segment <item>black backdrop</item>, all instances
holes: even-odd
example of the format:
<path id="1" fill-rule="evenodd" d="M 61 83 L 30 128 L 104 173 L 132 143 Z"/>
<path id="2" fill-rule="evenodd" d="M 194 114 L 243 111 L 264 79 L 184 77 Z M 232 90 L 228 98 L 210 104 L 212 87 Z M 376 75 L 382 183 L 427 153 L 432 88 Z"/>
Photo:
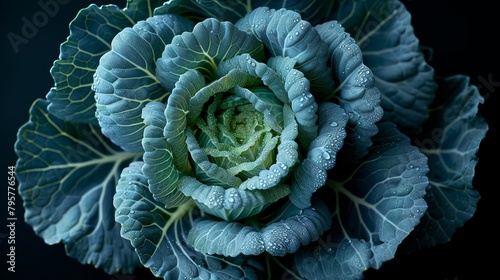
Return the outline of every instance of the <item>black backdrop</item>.
<path id="1" fill-rule="evenodd" d="M 471 82 L 477 85 L 485 99 L 485 104 L 480 106 L 479 113 L 487 119 L 490 129 L 477 154 L 480 160 L 476 167 L 475 187 L 482 196 L 475 216 L 458 230 L 450 243 L 425 250 L 387 262 L 380 269 L 366 272 L 366 279 L 485 279 L 497 274 L 498 236 L 495 225 L 498 221 L 498 209 L 494 208 L 498 185 L 493 169 L 498 165 L 493 162 L 498 159 L 498 151 L 496 147 L 498 127 L 495 111 L 498 101 L 497 95 L 500 90 L 500 61 L 498 42 L 500 11 L 494 8 L 494 1 L 478 0 L 459 5 L 454 1 L 434 0 L 419 1 L 402 1 L 413 15 L 412 19 L 416 34 L 422 44 L 433 49 L 432 65 L 439 77 L 462 73 L 471 77 Z M 113 3 L 123 7 L 126 1 L 59 0 L 59 12 L 48 17 L 33 35 L 17 46 L 13 45 L 7 34 L 12 33 L 21 35 L 24 18 L 29 19 L 42 9 L 35 1 L 5 1 L 1 10 L 2 74 L 1 129 L 0 137 L 2 152 L 0 168 L 4 169 L 3 185 L 7 185 L 7 166 L 15 165 L 16 158 L 13 148 L 17 130 L 28 118 L 28 109 L 35 98 L 44 97 L 53 83 L 49 70 L 59 53 L 59 46 L 68 36 L 68 24 L 80 9 L 92 3 L 101 4 Z M 1 279 L 70 279 L 139 280 L 151 278 L 147 271 L 138 271 L 134 276 L 118 275 L 108 275 L 88 265 L 83 265 L 65 255 L 62 244 L 48 246 L 36 235 L 30 227 L 22 223 L 23 211 L 18 196 L 16 212 L 16 273 L 9 273 L 7 268 L 6 188 L 0 193 L 1 217 L 0 239 Z"/>

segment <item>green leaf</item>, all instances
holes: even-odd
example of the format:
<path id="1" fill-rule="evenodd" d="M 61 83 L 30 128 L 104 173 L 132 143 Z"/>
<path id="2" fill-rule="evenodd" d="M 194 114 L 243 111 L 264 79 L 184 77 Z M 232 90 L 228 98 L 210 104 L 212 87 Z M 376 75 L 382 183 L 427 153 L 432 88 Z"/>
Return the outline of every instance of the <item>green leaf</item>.
<path id="1" fill-rule="evenodd" d="M 280 142 L 277 148 L 277 153 L 273 164 L 267 169 L 260 170 L 257 176 L 254 176 L 244 181 L 239 187 L 241 190 L 250 189 L 248 190 L 270 189 L 278 184 L 289 175 L 291 169 L 295 167 L 299 160 L 299 147 L 295 140 L 298 133 L 297 124 L 289 106 L 285 105 L 283 106 L 284 124 L 285 126 L 280 136 Z M 264 146 L 268 146 L 267 142 Z"/>
<path id="2" fill-rule="evenodd" d="M 77 259 L 84 264 L 91 264 L 111 274 L 121 271 L 131 274 L 138 263 L 138 259 L 132 248 L 119 236 L 119 225 L 114 221 L 112 199 L 121 169 L 140 155 L 123 152 L 100 133 L 99 129 L 90 124 L 76 124 L 64 121 L 48 113 L 47 108 L 49 104 L 46 100 L 38 99 L 33 104 L 30 110 L 30 120 L 20 128 L 15 148 L 18 159 L 16 167 L 19 183 L 19 192 L 24 204 L 25 220 L 47 244 L 64 243 L 68 255 Z"/>
<path id="3" fill-rule="evenodd" d="M 163 15 L 149 18 L 119 32 L 112 41 L 112 49 L 101 58 L 96 74 L 94 85 L 96 103 L 96 115 L 104 134 L 115 143 L 127 151 L 135 152 L 142 151 L 141 139 L 143 135 L 144 125 L 141 116 L 141 112 L 147 102 L 163 100 L 171 93 L 162 88 L 156 76 L 156 62 L 165 48 L 175 35 L 192 29 L 193 23 L 181 17 L 172 15 Z"/>
<path id="4" fill-rule="evenodd" d="M 220 62 L 228 59 L 240 54 L 249 54 L 256 59 L 260 60 L 264 57 L 263 48 L 260 43 L 254 36 L 240 30 L 231 23 L 226 21 L 220 22 L 213 18 L 209 18 L 201 22 L 197 23 L 191 32 L 185 32 L 173 38 L 171 44 L 167 45 L 161 57 L 157 62 L 157 76 L 159 81 L 166 90 L 171 91 L 174 87 L 180 75 L 190 70 L 199 70 L 209 80 L 215 78 L 215 72 Z"/>
<path id="5" fill-rule="evenodd" d="M 238 69 L 234 69 L 225 75 L 213 81 L 196 92 L 189 101 L 190 110 L 188 116 L 188 122 L 193 125 L 199 117 L 203 111 L 210 98 L 214 96 L 218 93 L 223 93 L 230 90 L 232 88 L 240 85 L 243 86 L 251 85 L 255 81 L 254 77 L 243 72 Z M 204 80 L 204 76 L 198 74 L 196 78 L 199 80 Z M 187 73 L 191 71 L 200 72 L 196 70 L 190 70 L 185 73 Z M 201 84 L 201 82 L 197 82 L 197 84 Z"/>
<path id="6" fill-rule="evenodd" d="M 259 77 L 266 86 L 270 89 L 269 94 L 275 95 L 271 98 L 264 99 L 256 97 L 250 92 L 237 88 L 234 93 L 244 97 L 250 100 L 254 106 L 258 104 L 263 109 L 255 108 L 263 113 L 268 124 L 275 124 L 280 118 L 273 117 L 280 114 L 280 108 L 278 100 L 286 104 L 290 104 L 298 123 L 299 139 L 304 148 L 308 147 L 317 134 L 317 105 L 314 97 L 311 93 L 309 80 L 305 78 L 302 72 L 293 68 L 295 61 L 289 58 L 283 57 L 273 57 L 269 59 L 268 65 L 256 61 L 248 55 L 241 55 L 228 60 L 220 64 L 217 72 L 220 76 L 238 69 L 253 76 Z M 270 126 L 277 132 L 282 130 L 275 128 L 278 124 Z"/>
<path id="7" fill-rule="evenodd" d="M 330 97 L 333 91 L 334 82 L 331 77 L 331 71 L 325 63 L 328 58 L 327 47 L 315 29 L 309 22 L 302 20 L 300 14 L 291 10 L 281 9 L 276 10 L 265 7 L 258 7 L 236 23 L 240 29 L 255 35 L 266 47 L 272 57 L 280 56 L 290 58 L 296 61 L 296 68 L 302 72 L 311 84 L 311 92 L 319 99 Z"/>
<path id="8" fill-rule="evenodd" d="M 203 182 L 219 184 L 224 186 L 235 187 L 239 186 L 241 183 L 241 179 L 230 172 L 226 169 L 214 163 L 210 162 L 208 155 L 204 151 L 199 145 L 197 141 L 191 130 L 186 130 L 186 134 L 187 138 L 186 141 L 188 148 L 190 154 L 195 166 L 196 172 L 196 177 L 203 178 Z"/>
<path id="9" fill-rule="evenodd" d="M 301 275 L 308 279 L 361 279 L 364 271 L 370 268 L 379 268 L 384 262 L 393 258 L 399 245 L 418 224 L 428 205 L 424 199 L 429 182 L 426 175 L 429 170 L 426 156 L 410 143 L 409 138 L 397 130 L 395 124 L 384 122 L 379 124 L 379 132 L 373 139 L 374 143 L 367 156 L 359 165 L 354 167 L 334 168 L 333 177 L 328 179 L 327 185 L 333 193 L 326 193 L 334 198 L 333 222 L 329 231 L 317 242 L 299 250 L 295 256 L 295 262 Z"/>
<path id="10" fill-rule="evenodd" d="M 121 175 L 114 201 L 114 206 L 116 207 L 115 218 L 122 226 L 121 233 L 122 237 L 129 241 L 135 249 L 143 265 L 151 270 L 156 277 L 168 279 L 258 279 L 261 275 L 262 267 L 251 260 L 244 258 L 222 258 L 198 252 L 186 243 L 188 232 L 192 227 L 193 221 L 199 216 L 199 212 L 193 208 L 194 204 L 190 201 L 176 208 L 166 208 L 154 199 L 148 189 L 148 180 L 142 172 L 143 162 L 135 161 L 124 169 Z"/>
<path id="11" fill-rule="evenodd" d="M 66 41 L 61 44 L 59 59 L 55 61 L 50 71 L 55 83 L 48 94 L 46 99 L 50 101 L 49 112 L 64 120 L 79 123 L 89 123 L 96 124 L 94 92 L 91 87 L 93 83 L 93 76 L 103 54 L 110 50 L 113 37 L 124 28 L 133 25 L 138 21 L 151 16 L 151 9 L 164 1 L 154 0 L 133 0 L 127 2 L 126 8 L 122 10 L 115 5 L 106 5 L 99 7 L 93 3 L 84 9 L 80 10 L 76 17 L 72 20 L 69 26 L 70 33 Z"/>
<path id="12" fill-rule="evenodd" d="M 458 228 L 462 227 L 474 214 L 481 195 L 473 187 L 474 170 L 478 160 L 476 153 L 489 128 L 484 119 L 478 115 L 478 106 L 485 101 L 476 86 L 469 84 L 469 77 L 462 75 L 455 75 L 439 80 L 438 99 L 433 106 L 437 110 L 432 110 L 430 117 L 424 124 L 425 130 L 415 138 L 414 142 L 429 159 L 430 171 L 428 175 L 430 183 L 426 198 L 429 208 L 418 227 L 412 239 L 411 248 L 420 248 L 448 242 Z"/>
<path id="13" fill-rule="evenodd" d="M 260 229 L 237 222 L 231 222 L 214 220 L 207 217 L 201 219 L 197 222 L 189 233 L 187 241 L 192 246 L 198 251 L 209 254 L 217 254 L 225 256 L 237 256 L 241 254 L 248 255 L 259 255 L 266 252 L 274 256 L 283 256 L 288 253 L 293 253 L 298 250 L 300 246 L 306 245 L 315 240 L 330 226 L 331 220 L 328 208 L 320 199 L 315 199 L 311 208 L 301 210 L 294 207 L 289 207 L 288 212 L 281 215 L 281 219 L 270 224 Z"/>
<path id="14" fill-rule="evenodd" d="M 429 116 L 428 109 L 435 96 L 437 84 L 434 78 L 434 70 L 425 60 L 424 54 L 421 52 L 419 40 L 415 35 L 411 20 L 411 15 L 400 1 L 389 1 L 370 0 L 361 2 L 344 1 L 335 8 L 334 16 L 361 48 L 363 62 L 372 72 L 376 84 L 381 93 L 381 105 L 384 110 L 384 120 L 393 122 L 404 128 L 410 133 L 418 132 L 420 126 Z"/>
<path id="15" fill-rule="evenodd" d="M 383 111 L 380 105 L 380 91 L 375 85 L 374 78 L 371 71 L 363 62 L 361 50 L 353 39 L 344 30 L 337 22 L 331 21 L 316 26 L 316 29 L 329 47 L 328 52 L 330 56 L 329 62 L 333 71 L 333 75 L 337 81 L 336 96 L 340 105 L 349 115 L 347 128 L 348 132 L 345 142 L 345 146 L 340 154 L 344 163 L 355 163 L 362 157 L 367 154 L 367 150 L 372 144 L 371 137 L 377 133 L 377 129 L 376 122 L 382 119 Z"/>

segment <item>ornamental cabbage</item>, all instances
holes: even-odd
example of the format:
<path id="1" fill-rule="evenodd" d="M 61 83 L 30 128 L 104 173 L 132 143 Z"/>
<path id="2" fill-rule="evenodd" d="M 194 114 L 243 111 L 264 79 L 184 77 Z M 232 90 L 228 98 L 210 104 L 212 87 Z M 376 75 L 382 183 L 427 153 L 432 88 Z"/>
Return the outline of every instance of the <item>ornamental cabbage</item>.
<path id="1" fill-rule="evenodd" d="M 421 51 L 410 21 L 410 14 L 399 0 L 335 1 L 289 1 L 275 0 L 229 1 L 179 0 L 163 1 L 128 0 L 124 9 L 114 5 L 91 5 L 81 10 L 69 26 L 70 33 L 50 71 L 55 83 L 44 98 L 35 100 L 30 110 L 30 120 L 19 129 L 15 148 L 18 158 L 16 169 L 25 210 L 25 220 L 47 244 L 64 243 L 67 255 L 109 273 L 132 273 L 139 267 L 149 268 L 154 276 L 165 279 L 261 279 L 284 276 L 300 279 L 361 279 L 365 270 L 378 268 L 401 253 L 448 242 L 456 230 L 474 215 L 480 195 L 472 186 L 478 148 L 489 127 L 477 113 L 483 98 L 465 75 L 437 78 Z"/>

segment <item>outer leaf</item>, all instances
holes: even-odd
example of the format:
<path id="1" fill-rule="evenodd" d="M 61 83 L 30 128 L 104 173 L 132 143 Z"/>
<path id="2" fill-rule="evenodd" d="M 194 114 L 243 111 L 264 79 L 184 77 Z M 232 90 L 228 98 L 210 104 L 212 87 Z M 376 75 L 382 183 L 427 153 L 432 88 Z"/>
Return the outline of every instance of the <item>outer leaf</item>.
<path id="1" fill-rule="evenodd" d="M 192 29 L 193 23 L 181 17 L 172 15 L 163 15 L 149 18 L 139 22 L 132 28 L 126 28 L 116 35 L 112 42 L 112 50 L 101 57 L 100 63 L 96 71 L 94 86 L 96 93 L 96 115 L 104 134 L 125 150 L 133 152 L 142 151 L 141 141 L 143 134 L 144 126 L 141 116 L 141 111 L 146 103 L 155 100 L 162 101 L 169 93 L 162 88 L 156 77 L 156 61 L 160 56 L 166 46 L 176 34 Z"/>
<path id="2" fill-rule="evenodd" d="M 163 2 L 158 0 L 133 0 L 127 2 L 127 7 L 123 10 L 114 5 L 107 5 L 99 7 L 93 4 L 86 8 L 81 10 L 70 24 L 70 34 L 65 42 L 61 45 L 59 59 L 55 61 L 50 71 L 56 85 L 48 92 L 47 98 L 50 102 L 49 112 L 60 118 L 71 122 L 96 124 L 94 92 L 91 88 L 95 71 L 103 54 L 110 50 L 113 37 L 124 28 L 133 25 L 137 21 L 151 16 L 151 9 Z"/>
<path id="3" fill-rule="evenodd" d="M 195 25 L 192 32 L 186 32 L 173 38 L 171 44 L 167 45 L 161 57 L 158 61 L 157 77 L 164 88 L 170 91 L 173 89 L 180 75 L 190 70 L 200 70 L 207 78 L 214 78 L 216 68 L 220 62 L 233 57 L 239 54 L 249 54 L 257 60 L 261 60 L 264 56 L 262 45 L 255 37 L 240 30 L 235 26 L 229 22 L 220 22 L 213 18 L 209 18 Z"/>
<path id="4" fill-rule="evenodd" d="M 367 154 L 367 150 L 372 144 L 371 137 L 377 133 L 377 129 L 376 122 L 382 119 L 383 111 L 380 105 L 380 91 L 375 85 L 373 75 L 371 71 L 363 62 L 361 51 L 355 41 L 344 30 L 337 22 L 333 21 L 316 26 L 316 29 L 329 47 L 330 62 L 334 77 L 338 84 L 336 97 L 340 105 L 349 115 L 347 130 L 351 132 L 346 135 L 345 146 L 341 153 L 343 163 L 354 163 L 362 157 Z"/>
<path id="5" fill-rule="evenodd" d="M 173 0 L 165 2 L 163 6 L 156 8 L 154 12 L 156 14 L 178 14 L 196 21 L 202 21 L 207 18 L 214 18 L 222 21 L 223 20 L 233 22 L 233 23 L 244 16 L 251 8 L 249 1 L 244 0 L 220 0 L 216 1 L 206 0 Z"/>
<path id="6" fill-rule="evenodd" d="M 236 222 L 219 221 L 205 218 L 195 224 L 193 228 L 189 233 L 187 241 L 197 250 L 209 254 L 220 254 L 226 256 L 236 256 L 240 254 L 249 255 L 259 255 L 266 251 L 274 256 L 283 256 L 288 253 L 293 253 L 297 251 L 299 247 L 307 244 L 317 239 L 330 226 L 331 220 L 327 206 L 321 200 L 316 199 L 311 208 L 300 210 L 292 206 L 287 213 L 282 213 L 281 219 L 264 227 L 259 229 Z"/>
<path id="7" fill-rule="evenodd" d="M 68 255 L 77 259 L 84 264 L 90 263 L 110 274 L 117 273 L 120 269 L 130 274 L 138 264 L 138 259 L 130 245 L 120 238 L 118 225 L 114 220 L 111 202 L 121 168 L 140 155 L 123 152 L 109 142 L 93 125 L 83 124 L 75 124 L 63 121 L 48 113 L 48 101 L 37 99 L 30 110 L 30 121 L 20 128 L 15 150 L 19 158 L 16 167 L 19 183 L 19 192 L 24 202 L 25 220 L 47 244 L 64 243 Z"/>
<path id="8" fill-rule="evenodd" d="M 393 258 L 398 247 L 419 222 L 427 207 L 424 197 L 429 181 L 425 175 L 428 171 L 427 159 L 416 147 L 411 145 L 409 139 L 397 130 L 393 123 L 381 123 L 379 127 L 380 131 L 374 138 L 374 144 L 368 155 L 358 167 L 341 169 L 334 169 L 334 179 L 326 183 L 334 191 L 335 203 L 332 226 L 328 234 L 323 237 L 320 242 L 299 251 L 295 259 L 300 274 L 308 279 L 361 279 L 363 271 L 371 267 L 378 268 L 386 261 Z"/>
<path id="9" fill-rule="evenodd" d="M 478 115 L 478 105 L 484 101 L 476 86 L 469 84 L 469 77 L 461 75 L 454 75 L 439 81 L 438 97 L 443 97 L 434 105 L 437 109 L 433 110 L 428 121 L 429 127 L 413 141 L 429 159 L 430 171 L 428 175 L 431 185 L 427 192 L 426 198 L 429 208 L 412 237 L 411 247 L 425 247 L 447 242 L 451 239 L 456 229 L 460 227 L 474 215 L 480 195 L 472 186 L 475 167 L 478 161 L 476 154 L 480 145 L 488 130 L 488 126 L 484 119 Z"/>
<path id="10" fill-rule="evenodd" d="M 273 57 L 280 56 L 291 58 L 297 62 L 295 66 L 302 72 L 311 84 L 311 92 L 320 99 L 330 96 L 333 91 L 334 82 L 331 78 L 331 71 L 325 63 L 328 58 L 327 47 L 315 29 L 309 22 L 302 20 L 300 14 L 290 10 L 282 9 L 276 10 L 265 7 L 257 7 L 250 13 L 236 23 L 239 28 L 255 35 L 267 48 Z"/>
<path id="11" fill-rule="evenodd" d="M 369 243 L 359 239 L 344 239 L 340 241 L 332 241 L 331 236 L 328 235 L 324 238 L 320 239 L 319 244 L 313 249 L 299 250 L 294 257 L 300 274 L 307 279 L 323 279 L 350 280 L 363 279 L 363 272 L 368 269 L 367 261 L 374 256 Z M 316 254 L 314 254 L 309 250 L 315 250 Z"/>
<path id="12" fill-rule="evenodd" d="M 300 13 L 302 18 L 312 24 L 316 24 L 320 22 L 326 21 L 331 15 L 332 11 L 334 7 L 335 1 L 326 1 L 318 0 L 306 1 L 302 1 L 294 0 L 296 1 L 284 0 L 252 0 L 252 7 L 266 6 L 270 8 L 276 9 L 283 8 Z"/>
<path id="13" fill-rule="evenodd" d="M 377 88 L 382 92 L 381 105 L 384 110 L 384 120 L 391 121 L 407 129 L 409 133 L 418 132 L 419 126 L 427 119 L 429 105 L 433 101 L 437 85 L 434 79 L 434 69 L 426 62 L 411 24 L 411 15 L 400 1 L 394 1 L 368 0 L 364 1 L 339 1 L 333 15 L 354 39 L 361 49 L 363 62 L 371 69 Z"/>
<path id="14" fill-rule="evenodd" d="M 171 1 L 167 1 L 163 6 L 156 9 L 154 14 L 167 13 L 172 13 L 182 15 L 198 21 L 211 17 L 221 20 L 225 20 L 235 22 L 245 16 L 245 14 L 257 7 L 264 6 L 276 9 L 285 8 L 301 13 L 304 19 L 310 22 L 314 23 L 322 21 L 329 17 L 333 6 L 334 1 L 297 1 L 275 0 L 220 0 L 216 1 L 206 0 L 175 0 Z"/>
<path id="15" fill-rule="evenodd" d="M 142 264 L 150 269 L 155 276 L 168 279 L 258 279 L 262 268 L 250 260 L 243 258 L 228 258 L 222 259 L 216 256 L 211 256 L 194 251 L 192 247 L 188 246 L 185 242 L 188 230 L 192 227 L 192 221 L 198 216 L 198 212 L 194 209 L 191 201 L 176 208 L 165 209 L 163 204 L 155 201 L 148 189 L 147 178 L 142 174 L 143 162 L 135 161 L 123 170 L 114 199 L 114 205 L 116 209 L 115 219 L 122 225 L 121 236 L 130 241 L 135 248 Z"/>
<path id="16" fill-rule="evenodd" d="M 157 7 L 161 6 L 164 2 L 164 0 L 127 0 L 126 7 L 124 10 L 126 14 L 136 21 L 143 20 L 149 17 L 153 16 L 153 10 Z"/>

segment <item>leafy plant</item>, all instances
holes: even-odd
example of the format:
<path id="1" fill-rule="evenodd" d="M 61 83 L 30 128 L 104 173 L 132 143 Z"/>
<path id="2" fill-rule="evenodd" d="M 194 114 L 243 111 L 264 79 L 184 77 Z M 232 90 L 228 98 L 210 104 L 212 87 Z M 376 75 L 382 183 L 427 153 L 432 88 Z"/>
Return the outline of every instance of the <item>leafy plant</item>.
<path id="1" fill-rule="evenodd" d="M 91 5 L 81 10 L 70 25 L 70 33 L 50 71 L 56 83 L 44 99 L 33 101 L 29 121 L 20 128 L 16 145 L 19 191 L 25 205 L 25 220 L 47 244 L 64 243 L 68 255 L 110 273 L 133 273 L 137 267 L 148 267 L 156 277 L 167 279 L 257 279 L 278 276 L 301 279 L 361 279 L 365 270 L 378 268 L 401 253 L 448 242 L 456 230 L 474 215 L 480 195 L 472 186 L 477 150 L 489 127 L 478 114 L 478 105 L 484 101 L 477 89 L 464 74 L 438 78 L 420 50 L 406 7 L 399 1 L 198 1 L 184 0 L 163 1 L 128 0 L 124 9 L 114 5 Z"/>

